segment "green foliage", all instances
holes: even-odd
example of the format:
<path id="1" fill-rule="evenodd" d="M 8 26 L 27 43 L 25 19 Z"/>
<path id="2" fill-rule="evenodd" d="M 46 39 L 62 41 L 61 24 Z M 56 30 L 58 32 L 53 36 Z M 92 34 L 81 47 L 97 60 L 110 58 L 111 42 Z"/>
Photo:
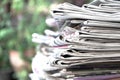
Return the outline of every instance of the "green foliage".
<path id="1" fill-rule="evenodd" d="M 19 52 L 24 52 L 25 49 L 32 47 L 34 47 L 34 45 L 31 40 L 32 36 L 31 38 L 32 33 L 36 32 L 42 34 L 43 34 L 43 32 L 47 27 L 45 23 L 45 19 L 47 14 L 45 11 L 49 5 L 49 3 L 43 0 L 28 0 L 27 2 L 24 0 L 11 0 L 11 2 L 8 0 L 2 0 L 0 4 L 1 4 L 0 7 L 0 16 L 1 14 L 0 19 L 0 45 L 1 47 L 4 46 L 8 49 L 6 50 L 15 49 L 21 51 Z M 6 11 L 6 7 L 8 3 L 12 5 L 10 6 L 9 6 L 11 10 L 12 11 L 8 12 Z M 2 49 L 1 52 L 2 54 Z"/>
<path id="2" fill-rule="evenodd" d="M 12 9 L 13 9 L 18 12 L 22 10 L 24 7 L 24 0 L 12 0 L 12 7 L 11 5 Z"/>
<path id="3" fill-rule="evenodd" d="M 28 49 L 35 48 L 35 44 L 31 41 L 32 39 L 32 35 L 34 32 L 38 33 L 43 34 L 44 30 L 48 27 L 47 26 L 45 22 L 46 17 L 48 14 L 50 2 L 49 0 L 1 0 L 0 3 L 0 69 L 4 69 L 12 67 L 11 66 L 9 62 L 9 51 L 11 50 L 15 50 L 19 51 L 22 56 L 24 60 L 30 60 L 28 61 L 32 60 L 27 58 L 30 58 L 28 57 L 23 56 L 26 54 L 24 52 Z M 24 80 L 23 79 L 28 72 L 25 72 L 25 70 L 21 73 L 20 73 L 18 77 L 22 79 L 18 79 L 20 80 Z"/>

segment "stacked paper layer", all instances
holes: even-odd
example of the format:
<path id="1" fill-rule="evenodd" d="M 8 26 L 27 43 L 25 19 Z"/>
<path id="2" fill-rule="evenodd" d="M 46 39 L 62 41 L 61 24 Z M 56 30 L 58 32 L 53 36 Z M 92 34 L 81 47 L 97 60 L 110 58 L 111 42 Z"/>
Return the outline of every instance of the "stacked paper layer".
<path id="1" fill-rule="evenodd" d="M 35 42 L 39 43 L 39 45 L 37 49 L 37 54 L 33 60 L 32 66 L 34 74 L 35 74 L 40 78 L 38 79 L 42 78 L 48 80 L 112 80 L 115 78 L 119 78 L 120 76 L 120 1 L 118 0 L 95 0 L 89 4 L 85 4 L 81 7 L 68 3 L 64 3 L 59 5 L 54 9 L 50 10 L 52 15 L 58 22 L 63 24 L 60 29 L 56 32 L 52 32 L 52 36 L 48 36 L 48 32 L 46 35 L 40 35 L 36 33 L 33 34 L 33 42 Z"/>

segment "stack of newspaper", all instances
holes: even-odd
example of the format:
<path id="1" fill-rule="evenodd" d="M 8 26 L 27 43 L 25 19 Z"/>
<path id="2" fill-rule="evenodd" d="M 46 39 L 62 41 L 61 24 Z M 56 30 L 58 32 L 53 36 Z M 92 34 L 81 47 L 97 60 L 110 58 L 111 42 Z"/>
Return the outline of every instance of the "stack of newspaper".
<path id="1" fill-rule="evenodd" d="M 119 0 L 95 0 L 89 4 L 85 4 L 81 7 L 68 3 L 64 3 L 59 5 L 54 9 L 51 10 L 51 14 L 56 20 L 59 24 L 62 24 L 61 28 L 56 32 L 52 32 L 48 34 L 49 30 L 45 35 L 40 35 L 36 33 L 33 34 L 33 42 L 36 42 L 40 44 L 37 48 L 37 55 L 34 57 L 32 65 L 33 70 L 34 74 L 38 77 L 38 80 L 41 78 L 48 80 L 114 80 L 114 78 L 119 78 L 115 80 L 120 80 L 120 2 Z"/>

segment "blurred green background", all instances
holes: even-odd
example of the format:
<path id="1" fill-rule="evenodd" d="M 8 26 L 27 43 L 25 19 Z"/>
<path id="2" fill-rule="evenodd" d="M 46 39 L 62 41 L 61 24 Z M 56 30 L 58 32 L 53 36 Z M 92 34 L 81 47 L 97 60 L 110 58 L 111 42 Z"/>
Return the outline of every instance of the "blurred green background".
<path id="1" fill-rule="evenodd" d="M 43 34 L 45 29 L 50 28 L 46 25 L 45 21 L 47 17 L 48 17 L 50 13 L 49 12 L 51 6 L 55 4 L 61 3 L 66 1 L 69 2 L 73 3 L 79 6 L 83 5 L 83 1 L 87 2 L 84 0 L 0 0 L 0 77 L 1 79 L 1 74 L 5 74 L 4 71 L 9 73 L 11 74 L 12 72 L 12 77 L 16 78 L 19 80 L 28 80 L 28 75 L 31 71 L 31 61 L 34 55 L 35 55 L 35 51 L 36 43 L 35 45 L 32 41 L 32 34 L 35 33 Z M 6 80 L 13 80 L 15 79 L 7 79 Z M 2 80 L 4 80 L 6 79 L 3 79 L 3 75 L 2 77 Z M 20 66 L 15 66 L 18 65 Z M 15 61 L 17 62 L 14 62 Z M 23 64 L 24 63 L 26 64 Z"/>
<path id="2" fill-rule="evenodd" d="M 3 73 L 3 71 L 10 72 L 12 68 L 16 74 L 12 75 L 20 80 L 28 80 L 28 74 L 31 70 L 30 66 L 31 60 L 35 53 L 35 44 L 30 40 L 32 40 L 32 36 L 31 35 L 35 32 L 41 34 L 43 34 L 44 30 L 49 27 L 45 24 L 45 20 L 49 12 L 49 7 L 52 1 L 48 0 L 0 0 L 0 73 Z M 23 60 L 21 61 L 27 62 L 28 66 L 27 65 L 27 69 L 21 65 L 20 64 L 20 68 L 22 66 L 23 68 L 19 70 L 14 69 L 15 68 L 20 69 L 13 65 L 16 63 L 11 63 L 11 59 L 15 57 L 19 57 Z M 19 64 L 20 63 L 18 59 L 19 62 L 15 62 Z M 17 59 L 13 59 L 13 60 L 17 60 Z M 8 80 L 12 80 L 14 79 L 10 79 Z M 28 67 L 29 65 L 29 69 Z M 2 80 L 4 80 L 3 78 Z"/>

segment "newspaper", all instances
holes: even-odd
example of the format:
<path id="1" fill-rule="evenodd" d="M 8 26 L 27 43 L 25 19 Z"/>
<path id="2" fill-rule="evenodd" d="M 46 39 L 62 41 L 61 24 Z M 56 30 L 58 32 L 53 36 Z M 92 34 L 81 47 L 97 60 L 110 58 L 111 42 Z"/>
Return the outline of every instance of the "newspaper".
<path id="1" fill-rule="evenodd" d="M 33 66 L 33 70 L 34 74 L 38 74 L 39 79 L 41 77 L 47 80 L 115 80 L 113 79 L 119 80 L 120 76 L 120 24 L 120 1 L 118 0 L 95 0 L 87 4 L 85 4 L 81 7 L 68 3 L 63 3 L 59 5 L 55 8 L 50 11 L 51 15 L 60 23 L 64 23 L 61 27 L 57 32 L 52 32 L 52 36 L 47 36 L 51 34 L 50 33 L 46 35 L 34 34 L 33 37 L 33 42 L 37 43 L 42 46 L 38 46 L 37 53 L 38 53 L 34 59 L 32 64 Z M 40 65 L 42 66 L 43 65 L 45 67 L 40 67 Z M 41 76 L 42 73 L 44 77 Z M 45 58 L 42 60 L 40 59 Z"/>

